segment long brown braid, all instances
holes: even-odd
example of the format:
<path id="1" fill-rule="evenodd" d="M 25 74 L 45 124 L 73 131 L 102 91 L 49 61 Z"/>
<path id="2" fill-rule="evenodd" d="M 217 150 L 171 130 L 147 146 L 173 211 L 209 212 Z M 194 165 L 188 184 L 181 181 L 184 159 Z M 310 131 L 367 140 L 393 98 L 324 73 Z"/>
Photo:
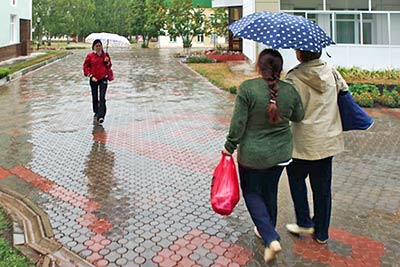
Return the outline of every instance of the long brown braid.
<path id="1" fill-rule="evenodd" d="M 266 108 L 267 117 L 270 123 L 275 124 L 281 120 L 277 104 L 278 96 L 278 91 L 279 87 L 278 84 L 281 72 L 282 71 L 283 59 L 281 55 L 277 50 L 269 49 L 265 49 L 260 53 L 257 64 L 258 71 L 263 78 L 266 82 L 269 88 L 270 94 L 270 100 Z"/>

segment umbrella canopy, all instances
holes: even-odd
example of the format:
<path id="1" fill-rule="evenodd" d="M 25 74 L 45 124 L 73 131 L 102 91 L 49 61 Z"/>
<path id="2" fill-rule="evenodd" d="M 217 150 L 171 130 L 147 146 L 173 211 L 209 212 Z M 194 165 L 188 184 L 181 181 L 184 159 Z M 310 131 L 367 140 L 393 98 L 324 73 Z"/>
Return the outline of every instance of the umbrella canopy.
<path id="1" fill-rule="evenodd" d="M 232 24 L 229 27 L 235 37 L 240 37 L 262 43 L 271 47 L 274 49 L 283 48 L 291 48 L 314 52 L 320 51 L 325 47 L 334 44 L 333 40 L 327 35 L 325 31 L 312 21 L 301 16 L 297 16 L 284 13 L 275 13 L 264 11 L 258 12 L 243 17 Z"/>
<path id="2" fill-rule="evenodd" d="M 125 37 L 117 34 L 101 32 L 102 33 L 92 33 L 85 38 L 85 42 L 89 42 L 90 43 L 97 39 L 99 39 L 102 41 L 103 45 L 118 46 L 129 46 L 130 44 L 129 40 Z"/>

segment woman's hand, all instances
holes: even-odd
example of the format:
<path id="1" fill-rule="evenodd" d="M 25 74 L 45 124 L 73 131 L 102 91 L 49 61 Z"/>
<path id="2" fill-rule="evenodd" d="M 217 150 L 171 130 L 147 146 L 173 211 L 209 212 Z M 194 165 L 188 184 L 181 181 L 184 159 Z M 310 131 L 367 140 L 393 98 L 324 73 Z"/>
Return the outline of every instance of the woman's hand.
<path id="1" fill-rule="evenodd" d="M 92 75 L 91 79 L 93 82 L 97 82 L 98 80 L 93 76 Z"/>
<path id="2" fill-rule="evenodd" d="M 228 152 L 224 146 L 221 152 L 222 154 L 228 156 L 232 156 L 232 155 L 229 151 Z"/>
<path id="3" fill-rule="evenodd" d="M 104 59 L 104 62 L 107 66 L 109 63 L 110 58 L 106 56 Z"/>

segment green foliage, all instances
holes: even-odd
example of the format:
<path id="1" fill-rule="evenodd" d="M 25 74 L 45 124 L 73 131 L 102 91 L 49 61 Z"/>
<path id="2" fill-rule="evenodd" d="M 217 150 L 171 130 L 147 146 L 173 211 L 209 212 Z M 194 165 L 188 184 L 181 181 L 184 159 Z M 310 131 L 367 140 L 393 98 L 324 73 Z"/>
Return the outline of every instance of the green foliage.
<path id="1" fill-rule="evenodd" d="M 233 86 L 229 88 L 229 92 L 233 94 L 236 94 L 237 92 L 237 87 L 235 86 Z"/>
<path id="2" fill-rule="evenodd" d="M 352 84 L 349 89 L 357 103 L 361 106 L 366 107 L 373 107 L 374 103 L 378 103 L 384 106 L 391 107 L 400 107 L 400 86 L 395 87 L 391 92 L 386 88 L 384 88 L 382 94 L 380 94 L 378 87 L 374 85 L 368 84 Z"/>
<path id="3" fill-rule="evenodd" d="M 192 0 L 172 0 L 167 7 L 166 28 L 170 37 L 174 38 L 181 37 L 183 41 L 183 48 L 190 48 L 192 45 L 192 41 L 194 37 L 207 32 L 206 29 L 207 25 L 204 10 L 200 8 L 192 8 Z"/>
<path id="4" fill-rule="evenodd" d="M 378 87 L 374 85 L 370 84 L 353 84 L 349 86 L 349 91 L 354 95 L 358 95 L 364 92 L 369 92 L 371 96 L 372 96 L 374 101 L 377 100 L 380 94 Z"/>
<path id="5" fill-rule="evenodd" d="M 356 67 L 348 68 L 339 67 L 336 69 L 340 72 L 344 79 L 349 80 L 358 80 L 362 79 L 367 80 L 371 80 L 371 81 L 375 79 L 386 80 L 391 80 L 395 79 L 395 80 L 400 78 L 400 70 L 393 69 L 389 70 L 378 70 L 374 71 L 364 70 L 360 68 Z"/>
<path id="6" fill-rule="evenodd" d="M 353 96 L 355 100 L 360 106 L 365 107 L 373 107 L 374 103 L 374 101 L 372 95 L 368 92 L 366 91 L 360 94 L 354 94 Z"/>
<path id="7" fill-rule="evenodd" d="M 142 46 L 143 48 L 147 48 L 149 44 L 150 39 L 164 34 L 163 28 L 165 21 L 165 17 L 166 11 L 163 0 L 137 0 L 131 2 L 130 7 L 130 12 L 125 22 L 130 26 L 130 33 L 134 35 L 143 35 L 144 39 Z"/>
<path id="8" fill-rule="evenodd" d="M 378 100 L 380 104 L 384 105 L 385 106 L 394 108 L 396 107 L 400 107 L 400 93 L 396 90 L 389 91 L 385 88 L 382 93 Z"/>
<path id="9" fill-rule="evenodd" d="M 12 248 L 8 243 L 2 236 L 4 232 L 5 231 L 11 227 L 11 226 L 6 220 L 2 209 L 0 206 L 0 267 L 28 267 L 33 266 L 26 257 L 20 255 L 19 251 Z"/>
<path id="10" fill-rule="evenodd" d="M 207 57 L 208 56 L 191 56 L 187 58 L 187 62 L 190 63 L 215 63 L 215 60 L 212 59 Z"/>
<path id="11" fill-rule="evenodd" d="M 10 72 L 9 68 L 0 68 L 0 79 L 5 77 L 9 75 L 10 73 Z"/>
<path id="12" fill-rule="evenodd" d="M 228 32 L 228 17 L 227 10 L 224 8 L 216 8 L 213 14 L 210 15 L 210 19 L 208 20 L 207 21 L 207 25 L 206 29 L 208 35 L 223 36 L 227 36 Z M 214 49 L 216 46 L 216 38 L 214 38 L 213 41 L 214 45 Z"/>

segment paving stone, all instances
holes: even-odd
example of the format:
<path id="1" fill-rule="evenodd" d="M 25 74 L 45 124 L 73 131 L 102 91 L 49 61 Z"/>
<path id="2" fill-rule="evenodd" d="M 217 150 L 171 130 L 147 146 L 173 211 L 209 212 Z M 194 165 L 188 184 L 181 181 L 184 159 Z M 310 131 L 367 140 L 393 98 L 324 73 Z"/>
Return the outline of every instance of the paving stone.
<path id="1" fill-rule="evenodd" d="M 235 96 L 213 87 L 210 83 L 178 63 L 173 56 L 174 50 L 163 49 L 139 50 L 112 47 L 110 51 L 117 80 L 110 83 L 107 92 L 107 115 L 102 127 L 93 122 L 89 84 L 81 74 L 82 61 L 87 51 L 76 51 L 65 59 L 26 75 L 0 88 L 0 104 L 2 108 L 0 119 L 0 184 L 14 189 L 39 205 L 49 217 L 56 239 L 79 255 L 100 265 L 114 266 L 222 266 L 265 266 L 263 259 L 264 245 L 253 234 L 253 225 L 242 198 L 231 215 L 226 217 L 215 214 L 211 208 L 209 198 L 212 172 L 218 162 L 233 110 Z M 295 221 L 293 208 L 286 175 L 282 175 L 279 188 L 279 208 L 277 230 L 281 236 L 282 252 L 270 266 L 352 266 L 349 259 L 361 264 L 376 266 L 394 266 L 400 260 L 400 232 L 398 215 L 400 210 L 400 186 L 398 180 L 398 167 L 400 163 L 400 113 L 398 109 L 367 109 L 377 122 L 370 130 L 345 132 L 346 150 L 334 159 L 333 168 L 331 232 L 327 247 L 317 247 L 312 239 L 293 237 L 287 233 L 284 225 Z M 369 253 L 359 253 L 363 249 Z"/>

